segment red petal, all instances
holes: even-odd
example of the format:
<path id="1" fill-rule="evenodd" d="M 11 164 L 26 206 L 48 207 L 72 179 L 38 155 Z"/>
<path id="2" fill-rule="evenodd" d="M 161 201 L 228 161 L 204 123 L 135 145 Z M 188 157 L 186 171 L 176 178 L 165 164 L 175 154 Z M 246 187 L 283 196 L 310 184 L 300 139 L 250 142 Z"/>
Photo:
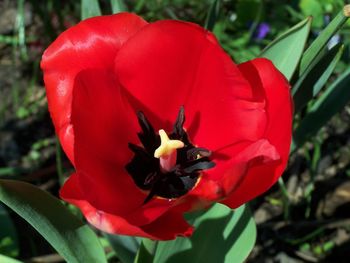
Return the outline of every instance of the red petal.
<path id="1" fill-rule="evenodd" d="M 289 85 L 284 77 L 273 65 L 268 59 L 256 59 L 239 65 L 239 68 L 246 79 L 250 81 L 252 87 L 259 87 L 263 88 L 267 102 L 266 107 L 267 117 L 268 121 L 264 136 L 276 149 L 281 159 L 279 162 L 271 162 L 267 163 L 259 161 L 253 163 L 242 181 L 236 189 L 224 203 L 233 208 L 237 207 L 264 192 L 274 184 L 281 175 L 285 168 L 287 163 L 291 141 L 292 123 L 292 102 Z"/>
<path id="2" fill-rule="evenodd" d="M 151 224 L 143 226 L 142 228 L 145 232 L 150 233 L 158 239 L 165 240 L 170 240 L 174 239 L 178 236 L 188 237 L 192 235 L 194 228 L 185 221 L 182 214 L 170 211 Z"/>
<path id="3" fill-rule="evenodd" d="M 138 225 L 150 223 L 168 210 L 174 203 L 163 199 L 154 199 L 146 205 L 142 203 L 148 194 L 142 192 L 134 183 L 130 175 L 126 172 L 125 167 L 131 160 L 133 153 L 128 147 L 128 142 L 138 143 L 137 133 L 139 129 L 136 115 L 123 95 L 122 91 L 113 73 L 103 70 L 92 69 L 82 71 L 77 75 L 73 91 L 72 122 L 74 128 L 76 169 L 79 174 L 79 182 L 81 190 L 89 203 L 100 210 L 125 217 L 128 221 Z"/>
<path id="4" fill-rule="evenodd" d="M 136 131 L 138 130 L 136 115 L 130 107 L 129 103 L 122 95 L 121 89 L 112 73 L 104 70 L 91 69 L 82 71 L 76 76 L 73 92 L 72 115 L 71 119 L 74 128 L 75 144 L 75 152 L 74 150 L 76 169 L 81 175 L 82 190 L 92 204 L 102 210 L 108 211 L 112 208 L 118 210 L 128 209 L 133 206 L 133 202 L 141 202 L 143 194 L 137 191 L 128 198 L 131 205 L 121 200 L 130 193 L 130 189 L 136 190 L 131 178 L 126 172 L 124 167 L 131 159 L 133 155 L 128 148 L 128 142 L 138 142 Z M 121 205 L 124 209 L 120 208 Z"/>
<path id="5" fill-rule="evenodd" d="M 264 136 L 266 138 L 275 146 L 282 159 L 282 166 L 278 168 L 280 172 L 284 170 L 288 159 L 290 149 L 292 129 L 293 109 L 293 103 L 290 91 L 290 86 L 285 78 L 269 60 L 260 58 L 239 65 L 239 69 L 246 78 L 251 83 L 252 87 L 262 87 L 265 93 L 267 103 L 266 108 L 268 123 Z"/>
<path id="6" fill-rule="evenodd" d="M 207 148 L 214 151 L 231 144 L 246 140 L 253 141 L 258 140 L 263 134 L 266 123 L 265 102 L 261 96 L 256 94 L 258 91 L 253 90 L 237 69 L 228 55 L 225 54 L 220 47 L 213 45 L 208 45 L 201 55 L 197 76 L 196 83 L 188 100 L 188 109 L 193 111 L 189 112 L 188 132 L 191 140 L 198 146 Z"/>
<path id="7" fill-rule="evenodd" d="M 90 223 L 99 229 L 114 234 L 119 234 L 141 236 L 154 239 L 165 240 L 174 239 L 177 235 L 185 236 L 189 236 L 192 234 L 193 228 L 186 223 L 180 214 L 171 212 L 172 213 L 167 213 L 159 218 L 151 224 L 145 225 L 140 227 L 132 224 L 122 217 L 117 215 L 110 214 L 95 208 L 85 198 L 83 193 L 80 189 L 78 174 L 72 174 L 66 182 L 60 193 L 61 198 L 75 205 L 80 208 L 84 215 Z"/>
<path id="8" fill-rule="evenodd" d="M 138 108 L 146 114 L 156 129 L 163 128 L 170 131 L 175 120 L 180 107 L 184 104 L 186 117 L 186 126 L 191 139 L 195 144 L 213 150 L 232 143 L 238 140 L 255 140 L 263 134 L 265 123 L 264 101 L 255 101 L 249 83 L 245 80 L 236 66 L 216 42 L 213 35 L 196 25 L 177 21 L 160 21 L 146 26 L 124 45 L 116 57 L 115 71 L 122 85 L 130 94 L 129 100 Z"/>
<path id="9" fill-rule="evenodd" d="M 240 187 L 241 182 L 244 181 L 247 174 L 252 164 L 259 162 L 266 164 L 279 161 L 280 157 L 274 146 L 272 146 L 266 139 L 262 139 L 255 142 L 242 142 L 224 148 L 219 151 L 213 153 L 213 160 L 215 160 L 216 164 L 214 168 L 204 171 L 201 180 L 202 184 L 198 184 L 189 194 L 191 196 L 197 196 L 200 198 L 202 203 L 221 200 L 232 194 L 236 189 Z M 256 186 L 260 183 L 259 178 L 256 178 L 257 181 Z"/>
<path id="10" fill-rule="evenodd" d="M 221 155 L 233 156 L 230 161 L 221 161 L 226 163 L 225 164 L 218 162 L 218 166 L 222 173 L 220 183 L 224 191 L 224 196 L 227 196 L 238 188 L 240 187 L 242 181 L 246 180 L 246 175 L 251 168 L 252 163 L 256 163 L 257 162 L 265 164 L 269 164 L 272 162 L 280 162 L 280 158 L 279 154 L 274 146 L 269 143 L 266 139 L 262 139 L 252 143 L 242 143 L 238 145 L 230 147 L 219 152 L 220 156 Z M 259 186 L 259 178 L 254 178 L 258 181 L 254 184 Z M 214 171 L 211 173 L 215 174 L 220 173 L 220 171 Z"/>
<path id="11" fill-rule="evenodd" d="M 147 23 L 141 18 L 133 14 L 122 13 L 116 15 L 95 17 L 84 21 L 62 33 L 48 48 L 45 52 L 42 58 L 41 66 L 44 72 L 44 80 L 46 85 L 49 108 L 56 130 L 65 151 L 70 160 L 74 163 L 74 143 L 73 132 L 71 124 L 71 113 L 72 91 L 76 75 L 82 70 L 89 68 L 100 68 L 107 69 L 112 67 L 114 59 L 121 46 L 142 27 Z"/>

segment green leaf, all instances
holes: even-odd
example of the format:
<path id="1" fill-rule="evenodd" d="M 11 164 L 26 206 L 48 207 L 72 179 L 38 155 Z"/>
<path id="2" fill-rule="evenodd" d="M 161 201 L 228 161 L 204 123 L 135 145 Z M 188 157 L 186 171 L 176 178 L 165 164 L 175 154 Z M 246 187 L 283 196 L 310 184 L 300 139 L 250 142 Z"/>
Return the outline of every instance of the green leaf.
<path id="1" fill-rule="evenodd" d="M 242 262 L 246 259 L 255 244 L 256 236 L 256 226 L 248 206 L 242 206 L 236 210 L 232 210 L 224 205 L 216 204 L 195 220 L 194 225 L 197 228 L 191 238 L 178 238 L 173 241 L 159 242 L 154 262 L 161 263 L 175 263 L 218 262 L 229 263 L 233 262 L 237 263 Z"/>
<path id="2" fill-rule="evenodd" d="M 111 5 L 113 14 L 118 14 L 116 13 L 124 12 L 128 11 L 128 9 L 126 5 L 123 0 L 111 0 Z"/>
<path id="3" fill-rule="evenodd" d="M 67 262 L 74 263 L 83 263 L 107 262 L 104 252 L 95 233 L 86 225 L 85 225 L 76 217 L 56 198 L 44 191 L 30 184 L 18 181 L 8 180 L 0 180 L 0 200 L 22 217 L 38 231 L 58 252 Z"/>
<path id="4" fill-rule="evenodd" d="M 300 146 L 309 138 L 314 135 L 327 123 L 329 119 L 343 108 L 347 104 L 350 99 L 350 92 L 349 88 L 350 84 L 350 69 L 349 69 L 341 75 L 320 97 L 311 108 L 307 114 L 302 120 L 300 124 L 296 129 L 294 133 L 293 144 L 296 146 Z"/>
<path id="5" fill-rule="evenodd" d="M 146 238 L 143 238 L 140 247 L 136 256 L 134 263 L 151 263 L 158 262 L 154 260 L 158 245 L 158 241 L 154 241 L 150 239 Z"/>
<path id="6" fill-rule="evenodd" d="M 260 22 L 261 18 L 263 5 L 262 0 L 237 0 L 239 1 L 235 1 L 236 5 L 235 7 L 237 16 L 237 22 L 238 22 L 243 25 L 252 24 L 250 23 L 256 24 Z M 254 28 L 255 28 L 253 24 L 252 26 Z"/>
<path id="7" fill-rule="evenodd" d="M 4 206 L 0 203 L 0 224 L 1 228 L 0 237 L 0 253 L 5 255 L 8 256 L 14 257 L 18 255 L 19 251 L 18 246 L 18 238 L 16 229 L 14 225 L 10 216 Z"/>
<path id="8" fill-rule="evenodd" d="M 349 16 L 350 10 L 350 5 L 344 6 L 344 10 L 340 11 L 338 14 L 327 26 L 312 43 L 303 54 L 300 65 L 299 76 L 302 75 L 315 59 L 317 56 L 324 48 L 332 36 L 335 35 L 338 30 L 344 25 L 347 20 Z"/>
<path id="9" fill-rule="evenodd" d="M 210 31 L 212 31 L 216 22 L 217 19 L 219 15 L 220 9 L 220 1 L 222 0 L 213 0 L 209 10 L 208 16 L 207 16 L 205 24 L 205 28 Z"/>
<path id="10" fill-rule="evenodd" d="M 323 86 L 324 86 L 331 75 L 344 50 L 344 45 L 338 44 L 330 50 L 318 58 L 310 66 L 306 72 L 301 76 L 293 87 L 292 91 L 294 100 L 295 112 L 297 112 L 303 108 L 311 99 L 317 95 Z"/>
<path id="11" fill-rule="evenodd" d="M 307 18 L 290 29 L 278 37 L 273 41 L 264 49 L 260 55 L 260 57 L 264 57 L 270 59 L 274 64 L 285 76 L 289 80 L 290 80 L 298 65 L 303 52 L 304 47 L 310 31 L 311 22 L 311 18 Z"/>
<path id="12" fill-rule="evenodd" d="M 6 256 L 0 254 L 0 262 L 3 263 L 23 263 L 23 262 Z"/>
<path id="13" fill-rule="evenodd" d="M 130 263 L 134 262 L 135 257 L 138 250 L 140 246 L 141 240 L 140 238 L 129 236 L 105 234 L 105 236 L 108 240 L 113 249 L 116 253 L 118 258 L 124 263 Z"/>
<path id="14" fill-rule="evenodd" d="M 145 0 L 137 0 L 137 1 L 134 5 L 134 7 L 133 12 L 137 13 L 141 12 L 141 11 L 143 8 L 146 2 Z"/>
<path id="15" fill-rule="evenodd" d="M 323 26 L 323 13 L 322 5 L 319 0 L 302 0 L 299 2 L 299 6 L 304 16 L 311 16 L 313 17 L 313 21 L 312 26 L 319 28 Z"/>
<path id="16" fill-rule="evenodd" d="M 81 19 L 83 20 L 92 17 L 101 15 L 101 11 L 98 0 L 81 0 Z"/>

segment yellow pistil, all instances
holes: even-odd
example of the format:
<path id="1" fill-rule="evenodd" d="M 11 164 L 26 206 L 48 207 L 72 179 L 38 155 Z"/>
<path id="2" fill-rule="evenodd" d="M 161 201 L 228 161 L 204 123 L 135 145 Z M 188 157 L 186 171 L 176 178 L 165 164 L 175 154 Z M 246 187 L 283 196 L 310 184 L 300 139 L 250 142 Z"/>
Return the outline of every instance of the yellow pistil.
<path id="1" fill-rule="evenodd" d="M 159 132 L 161 142 L 160 146 L 156 149 L 154 153 L 154 157 L 160 159 L 160 167 L 163 172 L 168 172 L 175 166 L 177 157 L 177 153 L 176 150 L 184 147 L 185 146 L 183 142 L 179 140 L 171 140 L 163 129 L 162 128 Z"/>
<path id="2" fill-rule="evenodd" d="M 160 131 L 159 129 L 160 140 L 161 138 L 161 143 L 159 147 L 155 150 L 154 155 L 155 158 L 159 158 L 165 156 L 169 156 L 177 149 L 183 148 L 184 147 L 184 143 L 182 141 L 178 140 L 171 140 L 163 129 L 161 129 Z"/>

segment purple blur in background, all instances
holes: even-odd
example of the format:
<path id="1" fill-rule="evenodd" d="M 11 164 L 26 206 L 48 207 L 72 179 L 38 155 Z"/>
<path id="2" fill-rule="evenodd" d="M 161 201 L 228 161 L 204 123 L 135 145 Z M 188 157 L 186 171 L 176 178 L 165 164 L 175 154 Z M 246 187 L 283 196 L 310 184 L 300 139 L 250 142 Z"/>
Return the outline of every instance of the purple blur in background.
<path id="1" fill-rule="evenodd" d="M 263 22 L 259 24 L 256 29 L 254 34 L 254 38 L 258 40 L 264 39 L 266 36 L 270 31 L 270 25 L 268 24 L 269 23 Z"/>

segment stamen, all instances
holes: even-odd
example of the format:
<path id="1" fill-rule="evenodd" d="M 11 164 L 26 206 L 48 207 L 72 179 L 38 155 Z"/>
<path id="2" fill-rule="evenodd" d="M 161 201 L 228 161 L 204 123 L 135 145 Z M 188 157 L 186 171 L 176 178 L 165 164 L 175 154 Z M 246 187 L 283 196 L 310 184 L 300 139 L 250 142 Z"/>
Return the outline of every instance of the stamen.
<path id="1" fill-rule="evenodd" d="M 168 136 L 164 130 L 160 130 L 158 135 L 146 117 L 141 111 L 137 113 L 139 123 L 141 130 L 137 134 L 142 145 L 129 143 L 129 148 L 134 154 L 133 158 L 125 167 L 137 186 L 141 189 L 149 192 L 144 201 L 144 205 L 156 197 L 160 197 L 170 199 L 178 198 L 184 195 L 194 188 L 199 178 L 203 175 L 201 171 L 209 169 L 215 166 L 215 163 L 210 160 L 211 151 L 204 148 L 194 146 L 189 139 L 186 131 L 183 126 L 185 121 L 184 107 L 181 106 L 175 123 L 172 130 Z"/>
<path id="2" fill-rule="evenodd" d="M 156 149 L 154 153 L 154 157 L 160 159 L 160 167 L 163 171 L 168 172 L 174 167 L 176 163 L 176 159 L 177 155 L 176 150 L 184 147 L 185 146 L 183 142 L 179 140 L 173 140 L 169 139 L 169 138 L 165 131 L 161 129 L 160 131 L 159 129 L 159 134 L 161 141 L 161 142 L 160 146 Z"/>
<path id="3" fill-rule="evenodd" d="M 187 159 L 192 160 L 199 159 L 203 157 L 209 157 L 211 155 L 211 151 L 208 150 L 204 148 L 196 147 L 198 148 L 193 148 L 187 151 Z"/>

